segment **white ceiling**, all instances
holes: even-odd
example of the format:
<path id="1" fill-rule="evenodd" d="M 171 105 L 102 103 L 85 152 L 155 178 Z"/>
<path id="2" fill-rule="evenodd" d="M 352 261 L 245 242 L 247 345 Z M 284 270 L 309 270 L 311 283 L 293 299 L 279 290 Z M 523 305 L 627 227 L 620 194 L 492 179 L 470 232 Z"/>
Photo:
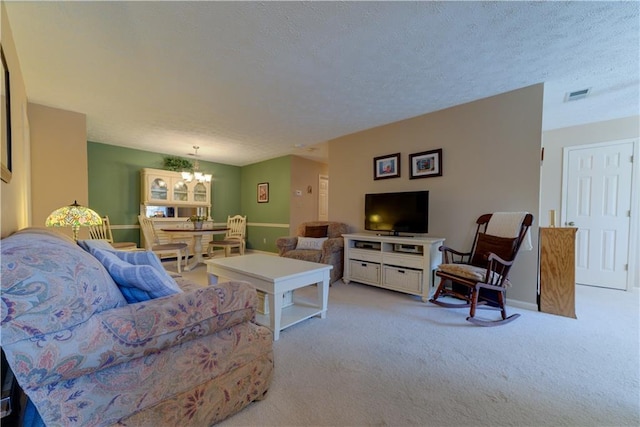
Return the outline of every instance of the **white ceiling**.
<path id="1" fill-rule="evenodd" d="M 5 2 L 30 102 L 87 114 L 88 140 L 186 157 L 199 144 L 201 159 L 240 166 L 288 154 L 326 158 L 326 140 L 542 82 L 546 83 L 542 127 L 546 130 L 640 114 L 639 63 L 640 29 L 639 2 L 146 2 Z M 565 93 L 591 87 L 592 94 L 581 101 L 564 102 Z"/>

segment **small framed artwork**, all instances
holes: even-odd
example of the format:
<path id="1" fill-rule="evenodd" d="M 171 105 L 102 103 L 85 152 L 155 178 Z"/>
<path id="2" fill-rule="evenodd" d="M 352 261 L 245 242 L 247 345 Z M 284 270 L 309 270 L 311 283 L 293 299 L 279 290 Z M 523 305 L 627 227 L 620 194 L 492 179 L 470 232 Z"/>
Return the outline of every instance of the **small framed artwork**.
<path id="1" fill-rule="evenodd" d="M 12 175 L 12 140 L 11 117 L 10 77 L 10 74 L 2 47 L 0 45 L 0 56 L 2 67 L 0 75 L 0 95 L 1 133 L 1 161 L 0 165 L 2 181 L 10 183 Z"/>
<path id="2" fill-rule="evenodd" d="M 396 153 L 390 155 L 375 157 L 373 160 L 374 176 L 374 180 L 400 177 L 400 153 Z"/>
<path id="3" fill-rule="evenodd" d="M 443 172 L 442 167 L 442 149 L 438 149 L 436 150 L 426 151 L 409 155 L 410 171 L 410 179 L 425 178 L 438 176 L 442 176 Z"/>
<path id="4" fill-rule="evenodd" d="M 269 184 L 265 182 L 266 183 L 259 183 L 257 186 L 257 202 L 260 203 L 268 203 L 269 201 Z"/>

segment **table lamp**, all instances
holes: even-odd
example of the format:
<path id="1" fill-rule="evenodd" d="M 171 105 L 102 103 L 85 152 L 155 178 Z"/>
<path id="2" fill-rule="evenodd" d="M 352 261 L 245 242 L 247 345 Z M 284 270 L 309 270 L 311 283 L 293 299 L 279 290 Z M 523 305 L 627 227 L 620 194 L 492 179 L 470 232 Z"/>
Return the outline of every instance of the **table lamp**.
<path id="1" fill-rule="evenodd" d="M 48 227 L 72 227 L 74 241 L 77 241 L 78 231 L 81 226 L 90 226 L 102 224 L 102 219 L 96 212 L 89 208 L 77 204 L 76 200 L 72 205 L 62 207 L 52 212 L 46 220 L 45 225 Z"/>

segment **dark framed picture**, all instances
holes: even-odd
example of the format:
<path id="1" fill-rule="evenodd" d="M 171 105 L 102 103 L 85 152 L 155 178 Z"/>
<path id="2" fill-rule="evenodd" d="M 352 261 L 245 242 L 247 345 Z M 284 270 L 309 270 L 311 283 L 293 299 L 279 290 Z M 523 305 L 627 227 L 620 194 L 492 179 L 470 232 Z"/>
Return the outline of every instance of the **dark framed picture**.
<path id="1" fill-rule="evenodd" d="M 438 176 L 442 176 L 443 172 L 442 167 L 442 149 L 438 149 L 436 150 L 426 151 L 409 155 L 410 171 L 410 179 L 425 178 Z"/>
<path id="2" fill-rule="evenodd" d="M 2 47 L 0 45 L 0 56 L 2 67 L 0 75 L 0 113 L 2 118 L 1 131 L 1 160 L 0 164 L 1 172 L 0 176 L 3 182 L 10 183 L 12 174 L 12 143 L 11 120 L 10 80 L 10 74 Z"/>
<path id="3" fill-rule="evenodd" d="M 396 153 L 390 155 L 375 157 L 373 160 L 374 176 L 374 180 L 400 177 L 400 153 Z"/>
<path id="4" fill-rule="evenodd" d="M 269 201 L 269 184 L 265 182 L 266 183 L 259 183 L 257 186 L 257 202 L 260 203 L 268 203 Z"/>

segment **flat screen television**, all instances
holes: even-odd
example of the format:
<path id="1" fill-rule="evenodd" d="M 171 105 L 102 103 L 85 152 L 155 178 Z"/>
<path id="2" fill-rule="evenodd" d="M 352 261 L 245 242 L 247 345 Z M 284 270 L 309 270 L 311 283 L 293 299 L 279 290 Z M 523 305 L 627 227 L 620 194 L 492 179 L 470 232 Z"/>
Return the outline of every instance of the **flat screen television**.
<path id="1" fill-rule="evenodd" d="M 391 235 L 397 235 L 401 233 L 417 234 L 422 233 L 428 233 L 429 191 L 413 191 L 411 192 L 377 193 L 365 194 L 365 229 L 370 231 L 385 232 Z"/>

